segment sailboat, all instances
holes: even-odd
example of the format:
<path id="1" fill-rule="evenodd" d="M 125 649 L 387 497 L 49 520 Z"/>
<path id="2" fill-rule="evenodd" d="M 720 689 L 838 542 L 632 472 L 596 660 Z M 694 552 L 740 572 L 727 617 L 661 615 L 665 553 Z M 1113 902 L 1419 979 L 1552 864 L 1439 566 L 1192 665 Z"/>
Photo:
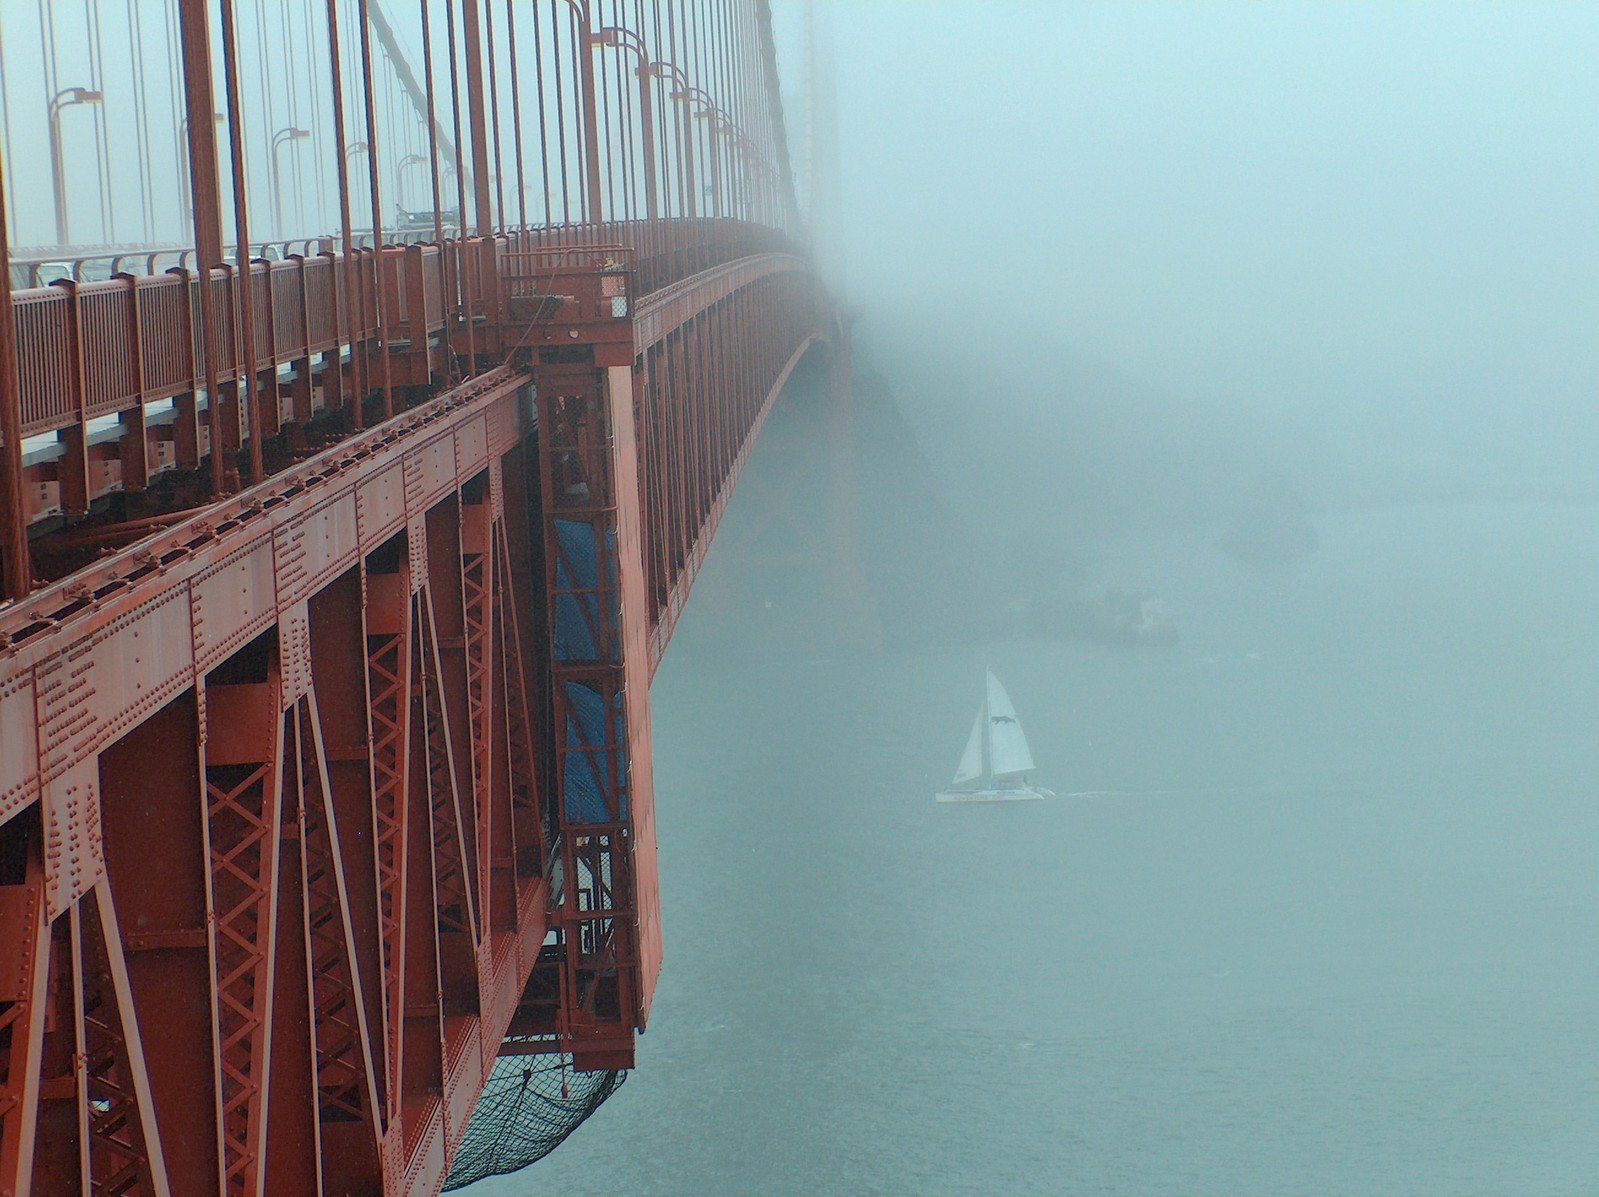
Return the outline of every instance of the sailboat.
<path id="1" fill-rule="evenodd" d="M 936 793 L 936 801 L 951 803 L 1032 801 L 1054 796 L 1050 791 L 1030 785 L 1026 776 L 1035 766 L 1022 728 L 1007 692 L 992 671 L 987 671 L 985 699 L 978 712 L 950 788 Z"/>

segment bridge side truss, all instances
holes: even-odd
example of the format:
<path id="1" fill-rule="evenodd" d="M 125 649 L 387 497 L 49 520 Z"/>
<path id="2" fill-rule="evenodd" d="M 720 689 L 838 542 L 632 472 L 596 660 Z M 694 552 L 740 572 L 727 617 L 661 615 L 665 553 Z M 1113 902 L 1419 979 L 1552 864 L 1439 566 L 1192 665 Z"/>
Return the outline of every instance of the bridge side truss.
<path id="1" fill-rule="evenodd" d="M 726 264 L 664 289 L 634 310 L 626 289 L 600 305 L 616 326 L 543 324 L 498 331 L 506 362 L 0 612 L 0 1192 L 232 1194 L 437 1192 L 487 1077 L 500 1053 L 569 1052 L 578 1068 L 628 1068 L 661 961 L 649 756 L 648 681 L 764 414 L 802 350 L 825 331 L 822 304 L 800 262 L 771 256 Z M 603 270 L 563 279 L 566 291 L 606 290 Z"/>

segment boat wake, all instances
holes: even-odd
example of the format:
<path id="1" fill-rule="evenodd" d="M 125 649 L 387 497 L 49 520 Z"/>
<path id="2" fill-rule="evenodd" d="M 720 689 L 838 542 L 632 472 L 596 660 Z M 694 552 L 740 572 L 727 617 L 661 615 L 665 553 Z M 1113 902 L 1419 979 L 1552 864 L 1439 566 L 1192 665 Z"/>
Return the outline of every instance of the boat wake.
<path id="1" fill-rule="evenodd" d="M 1389 788 L 1374 784 L 1327 784 L 1312 786 L 1297 785 L 1275 786 L 1222 786 L 1132 790 L 1096 790 L 1067 792 L 1061 796 L 1067 798 L 1146 798 L 1224 796 L 1337 794 L 1378 790 Z"/>

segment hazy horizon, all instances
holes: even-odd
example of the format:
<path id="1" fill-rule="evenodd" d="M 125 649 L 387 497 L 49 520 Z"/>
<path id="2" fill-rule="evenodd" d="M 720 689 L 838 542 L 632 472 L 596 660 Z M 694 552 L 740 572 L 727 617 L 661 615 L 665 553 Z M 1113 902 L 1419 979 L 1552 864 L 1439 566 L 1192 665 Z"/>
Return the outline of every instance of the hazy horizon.
<path id="1" fill-rule="evenodd" d="M 1599 199 L 1599 5 L 1021 3 L 973 5 L 870 1 L 817 5 L 821 39 L 833 62 L 839 120 L 838 276 L 859 317 L 860 343 L 900 389 L 906 414 L 945 470 L 1006 459 L 1046 484 L 1046 445 L 1062 470 L 1093 470 L 1115 456 L 1120 478 L 1180 490 L 1172 502 L 1216 504 L 1214 472 L 1292 473 L 1325 502 L 1421 495 L 1593 493 L 1599 344 L 1599 224 L 1584 217 Z M 802 139 L 800 5 L 778 5 L 780 51 L 794 136 Z"/>

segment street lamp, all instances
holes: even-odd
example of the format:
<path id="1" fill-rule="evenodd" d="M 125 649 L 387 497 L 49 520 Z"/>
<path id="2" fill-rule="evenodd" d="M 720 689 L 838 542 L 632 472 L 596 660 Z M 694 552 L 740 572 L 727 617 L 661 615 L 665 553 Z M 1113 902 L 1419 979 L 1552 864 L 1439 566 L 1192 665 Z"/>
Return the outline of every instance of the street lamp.
<path id="1" fill-rule="evenodd" d="M 725 128 L 740 156 L 739 187 L 739 197 L 745 206 L 747 218 L 759 221 L 765 214 L 768 198 L 767 188 L 772 176 L 771 164 L 758 144 L 742 130 L 730 126 Z"/>
<path id="2" fill-rule="evenodd" d="M 189 119 L 185 117 L 179 122 L 177 139 L 180 173 L 179 178 L 183 209 L 191 223 L 193 218 L 193 207 L 190 174 Z M 226 122 L 226 115 L 215 111 L 212 115 L 213 124 L 220 125 Z"/>
<path id="3" fill-rule="evenodd" d="M 65 177 L 60 132 L 60 115 L 63 109 L 74 105 L 101 104 L 104 98 L 102 91 L 76 87 L 62 90 L 49 101 L 48 118 L 57 241 L 62 246 L 69 244 L 69 223 L 65 191 Z"/>
<path id="4" fill-rule="evenodd" d="M 350 185 L 351 193 L 354 194 L 356 176 L 350 171 L 350 165 L 358 154 L 367 154 L 371 151 L 367 141 L 356 141 L 351 143 L 346 147 L 344 152 L 346 163 L 346 175 L 351 180 Z"/>
<path id="5" fill-rule="evenodd" d="M 639 83 L 640 127 L 643 145 L 646 209 L 647 218 L 653 221 L 657 218 L 658 206 L 652 111 L 652 91 L 651 80 L 656 72 L 642 38 L 632 31 L 621 27 L 607 26 L 590 35 L 590 43 L 596 49 L 606 46 L 629 50 L 636 54 L 639 64 L 636 73 Z"/>
<path id="6" fill-rule="evenodd" d="M 596 109 L 594 63 L 590 53 L 578 53 L 574 43 L 574 51 L 582 125 L 582 146 L 585 186 L 583 195 L 585 204 L 584 221 L 597 226 L 603 221 L 604 211 L 601 194 L 601 176 L 598 119 Z M 590 33 L 591 12 L 589 0 L 566 0 L 573 17 L 574 40 L 580 30 L 587 44 Z"/>
<path id="7" fill-rule="evenodd" d="M 669 97 L 684 104 L 697 99 L 703 107 L 694 116 L 708 121 L 711 181 L 710 188 L 714 203 L 714 216 L 722 217 L 722 197 L 720 175 L 720 154 L 717 137 L 723 128 L 736 128 L 732 121 L 707 92 L 698 87 L 684 87 Z"/>
<path id="8" fill-rule="evenodd" d="M 426 165 L 429 159 L 421 154 L 414 153 L 404 156 L 395 166 L 395 184 L 397 196 L 403 209 L 405 198 L 404 179 L 406 167 L 414 165 Z"/>
<path id="9" fill-rule="evenodd" d="M 281 192 L 281 171 L 279 157 L 279 150 L 284 143 L 291 141 L 302 141 L 310 139 L 312 135 L 309 130 L 291 126 L 280 130 L 274 134 L 271 143 L 271 156 L 274 226 L 280 236 L 286 236 L 282 215 Z"/>
<path id="10" fill-rule="evenodd" d="M 748 140 L 742 128 L 727 110 L 716 104 L 710 104 L 695 115 L 709 122 L 710 138 L 715 152 L 720 153 L 718 138 L 726 138 L 728 145 L 727 169 L 717 174 L 718 180 L 723 172 L 726 176 L 725 200 L 727 212 L 718 207 L 718 215 L 726 215 L 736 219 L 741 219 L 740 205 L 747 197 L 749 165 L 744 153 Z M 719 195 L 719 205 L 723 197 Z"/>
<path id="11" fill-rule="evenodd" d="M 685 106 L 680 123 L 679 134 L 683 189 L 686 205 L 685 215 L 691 219 L 697 216 L 697 204 L 693 149 L 692 127 Z M 649 64 L 649 70 L 654 75 L 660 75 L 670 80 L 676 89 L 669 94 L 669 99 L 686 101 L 690 84 L 686 74 L 672 63 L 658 60 Z"/>

